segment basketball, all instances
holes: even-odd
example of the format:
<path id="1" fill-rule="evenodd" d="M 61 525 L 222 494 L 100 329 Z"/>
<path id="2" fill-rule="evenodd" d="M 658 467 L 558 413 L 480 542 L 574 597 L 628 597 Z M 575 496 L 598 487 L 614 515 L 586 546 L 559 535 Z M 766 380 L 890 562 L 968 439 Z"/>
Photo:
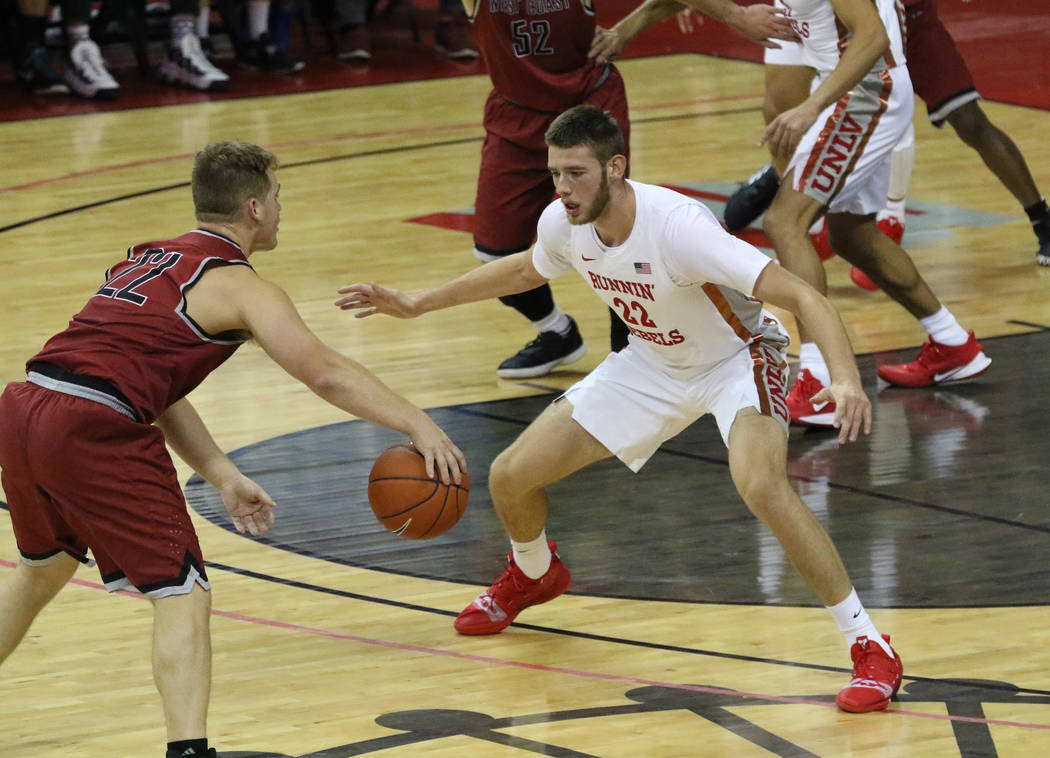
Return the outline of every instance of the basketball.
<path id="1" fill-rule="evenodd" d="M 458 522 L 467 505 L 469 490 L 467 474 L 463 471 L 461 484 L 452 483 L 446 486 L 438 479 L 430 479 L 426 473 L 424 456 L 411 444 L 397 444 L 383 451 L 375 461 L 369 476 L 368 497 L 372 510 L 381 524 L 396 535 L 410 539 L 429 539 L 443 534 Z"/>

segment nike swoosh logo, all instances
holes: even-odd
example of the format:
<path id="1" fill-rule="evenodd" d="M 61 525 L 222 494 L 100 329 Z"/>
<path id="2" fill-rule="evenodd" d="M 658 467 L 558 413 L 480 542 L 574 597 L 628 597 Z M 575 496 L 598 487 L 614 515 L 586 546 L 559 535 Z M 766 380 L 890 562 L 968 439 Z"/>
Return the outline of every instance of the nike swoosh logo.
<path id="1" fill-rule="evenodd" d="M 812 406 L 814 412 L 818 412 L 829 404 L 829 401 L 825 401 L 817 405 Z"/>
<path id="2" fill-rule="evenodd" d="M 863 609 L 858 609 L 853 615 L 852 617 L 855 618 L 859 617 Z"/>
<path id="3" fill-rule="evenodd" d="M 593 261 L 598 259 L 595 258 L 590 258 L 581 255 L 582 260 L 588 262 Z"/>
<path id="4" fill-rule="evenodd" d="M 934 382 L 941 382 L 952 377 L 957 374 L 960 370 L 960 368 L 956 368 L 942 373 L 935 374 L 934 378 Z"/>

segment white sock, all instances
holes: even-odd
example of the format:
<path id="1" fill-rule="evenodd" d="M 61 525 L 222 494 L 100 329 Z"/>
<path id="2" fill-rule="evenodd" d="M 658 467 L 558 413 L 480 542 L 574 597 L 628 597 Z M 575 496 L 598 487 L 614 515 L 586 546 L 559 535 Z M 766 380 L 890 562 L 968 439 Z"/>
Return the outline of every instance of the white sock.
<path id="1" fill-rule="evenodd" d="M 259 39 L 268 29 L 268 22 L 270 6 L 269 0 L 251 0 L 248 4 L 248 28 L 250 39 L 255 40 Z"/>
<path id="2" fill-rule="evenodd" d="M 84 23 L 67 26 L 67 32 L 70 50 L 75 46 L 77 42 L 90 39 L 90 32 L 88 24 Z"/>
<path id="3" fill-rule="evenodd" d="M 860 637 L 866 637 L 880 645 L 892 659 L 893 653 L 889 646 L 878 632 L 859 599 L 855 589 L 851 589 L 850 594 L 841 602 L 833 606 L 826 606 L 832 615 L 846 639 L 847 646 L 850 650 Z"/>
<path id="4" fill-rule="evenodd" d="M 885 207 L 877 215 L 877 221 L 887 217 L 892 217 L 897 219 L 902 225 L 905 224 L 906 204 L 906 199 L 897 200 L 887 199 Z"/>
<path id="5" fill-rule="evenodd" d="M 204 39 L 209 37 L 210 27 L 210 17 L 211 11 L 210 6 L 202 5 L 199 10 L 199 13 L 196 22 L 196 33 L 199 38 Z"/>
<path id="6" fill-rule="evenodd" d="M 831 383 L 829 370 L 817 345 L 813 342 L 806 342 L 801 344 L 800 349 L 800 369 L 806 369 L 826 387 Z"/>
<path id="7" fill-rule="evenodd" d="M 547 539 L 545 529 L 543 529 L 538 537 L 533 540 L 526 542 L 511 541 L 514 562 L 522 571 L 525 575 L 532 579 L 537 579 L 543 576 L 550 568 L 552 556 Z"/>
<path id="8" fill-rule="evenodd" d="M 550 314 L 541 320 L 531 322 L 538 332 L 551 331 L 564 335 L 568 333 L 571 328 L 571 323 L 568 317 L 560 307 L 556 305 Z"/>
<path id="9" fill-rule="evenodd" d="M 194 17 L 191 15 L 180 14 L 178 15 L 172 15 L 169 20 L 172 46 L 177 46 L 180 41 L 187 35 L 194 33 Z"/>
<path id="10" fill-rule="evenodd" d="M 969 338 L 968 333 L 959 324 L 952 313 L 943 304 L 941 309 L 933 315 L 920 319 L 920 322 L 935 342 L 951 346 L 957 346 L 965 344 Z"/>

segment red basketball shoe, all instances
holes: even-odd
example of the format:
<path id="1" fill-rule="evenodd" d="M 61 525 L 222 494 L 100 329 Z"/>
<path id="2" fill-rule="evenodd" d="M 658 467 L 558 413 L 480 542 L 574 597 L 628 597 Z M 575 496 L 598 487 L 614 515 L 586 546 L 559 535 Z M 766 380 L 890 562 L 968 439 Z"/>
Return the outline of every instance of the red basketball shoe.
<path id="1" fill-rule="evenodd" d="M 885 709 L 901 685 L 903 670 L 901 659 L 894 650 L 892 659 L 880 645 L 866 637 L 860 637 L 851 647 L 851 658 L 853 662 L 853 676 L 849 684 L 838 693 L 836 701 L 839 708 L 847 712 L 861 713 Z M 883 639 L 889 644 L 890 636 L 883 634 Z"/>
<path id="2" fill-rule="evenodd" d="M 565 592 L 571 584 L 571 575 L 556 553 L 556 544 L 550 540 L 549 545 L 553 554 L 551 564 L 547 572 L 538 579 L 532 579 L 525 575 L 513 560 L 513 554 L 508 554 L 507 570 L 497 578 L 491 587 L 481 594 L 465 609 L 459 614 L 454 623 L 454 628 L 460 633 L 466 635 L 482 635 L 498 633 L 511 624 L 517 615 L 527 607 L 547 602 Z"/>
<path id="3" fill-rule="evenodd" d="M 809 235 L 816 251 L 821 261 L 826 261 L 835 256 L 835 252 L 832 248 L 830 244 L 826 222 L 822 223 L 818 233 Z"/>
<path id="4" fill-rule="evenodd" d="M 904 231 L 904 224 L 894 216 L 887 216 L 877 221 L 877 227 L 883 234 L 899 246 L 902 242 Z M 855 266 L 851 266 L 850 278 L 857 286 L 867 291 L 877 291 L 878 287 L 866 274 Z"/>
<path id="5" fill-rule="evenodd" d="M 791 423 L 808 426 L 833 426 L 836 407 L 835 403 L 825 402 L 814 405 L 811 398 L 825 387 L 821 381 L 812 375 L 808 369 L 802 369 L 796 379 L 795 383 L 788 395 L 787 402 Z"/>
<path id="6" fill-rule="evenodd" d="M 891 364 L 880 366 L 877 373 L 879 377 L 892 384 L 905 387 L 921 387 L 962 381 L 979 375 L 987 369 L 992 361 L 983 352 L 972 331 L 969 331 L 967 343 L 957 346 L 950 346 L 935 342 L 932 338 L 920 348 L 920 352 L 915 361 L 904 364 Z"/>

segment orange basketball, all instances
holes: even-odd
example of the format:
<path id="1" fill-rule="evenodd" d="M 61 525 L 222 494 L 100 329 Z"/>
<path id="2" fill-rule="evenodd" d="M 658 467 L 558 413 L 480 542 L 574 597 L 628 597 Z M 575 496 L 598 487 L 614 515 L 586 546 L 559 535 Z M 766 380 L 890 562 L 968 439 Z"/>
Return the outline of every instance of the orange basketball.
<path id="1" fill-rule="evenodd" d="M 397 444 L 383 451 L 376 460 L 369 475 L 368 496 L 372 510 L 382 525 L 396 535 L 411 539 L 428 539 L 443 534 L 458 522 L 468 504 L 469 481 L 464 471 L 461 484 L 452 483 L 446 486 L 438 479 L 430 479 L 426 473 L 424 456 L 411 444 Z"/>

